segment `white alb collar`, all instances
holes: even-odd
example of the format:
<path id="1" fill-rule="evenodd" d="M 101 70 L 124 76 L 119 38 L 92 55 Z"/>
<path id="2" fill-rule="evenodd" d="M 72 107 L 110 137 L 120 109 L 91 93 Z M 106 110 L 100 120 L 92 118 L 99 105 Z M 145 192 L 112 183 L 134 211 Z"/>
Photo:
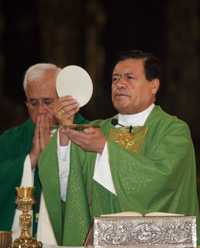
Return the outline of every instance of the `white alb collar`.
<path id="1" fill-rule="evenodd" d="M 120 112 L 117 116 L 118 120 L 118 123 L 124 126 L 143 126 L 147 118 L 153 109 L 155 105 L 156 104 L 151 104 L 148 108 L 141 112 L 136 114 L 120 114 Z"/>

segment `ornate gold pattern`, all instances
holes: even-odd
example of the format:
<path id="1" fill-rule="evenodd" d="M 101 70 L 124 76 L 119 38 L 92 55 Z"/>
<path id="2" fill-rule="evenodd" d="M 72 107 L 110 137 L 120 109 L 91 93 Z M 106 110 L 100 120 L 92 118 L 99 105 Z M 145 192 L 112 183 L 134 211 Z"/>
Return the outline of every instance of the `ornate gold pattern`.
<path id="1" fill-rule="evenodd" d="M 110 130 L 109 137 L 110 140 L 113 141 L 122 146 L 122 147 L 130 152 L 138 153 L 140 150 L 144 142 L 145 135 L 147 134 L 147 128 L 143 126 L 139 126 L 135 127 L 132 127 L 131 129 L 128 127 L 117 128 L 113 128 Z"/>

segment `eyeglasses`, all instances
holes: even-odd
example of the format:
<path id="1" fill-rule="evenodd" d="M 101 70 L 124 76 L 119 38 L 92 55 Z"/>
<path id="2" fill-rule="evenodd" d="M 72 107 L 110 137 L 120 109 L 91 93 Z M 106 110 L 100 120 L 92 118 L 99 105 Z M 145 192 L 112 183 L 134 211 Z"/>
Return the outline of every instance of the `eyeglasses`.
<path id="1" fill-rule="evenodd" d="M 40 106 L 44 106 L 49 107 L 53 104 L 54 100 L 53 98 L 44 98 L 38 99 L 34 98 L 30 98 L 29 100 L 28 98 L 26 102 L 28 106 L 34 109 L 38 108 Z"/>

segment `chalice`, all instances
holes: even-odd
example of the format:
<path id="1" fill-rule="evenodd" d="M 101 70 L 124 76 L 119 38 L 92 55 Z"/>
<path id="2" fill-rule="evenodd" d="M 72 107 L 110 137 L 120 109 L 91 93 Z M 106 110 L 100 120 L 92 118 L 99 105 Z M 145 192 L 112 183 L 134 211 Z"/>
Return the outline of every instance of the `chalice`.
<path id="1" fill-rule="evenodd" d="M 12 248 L 40 248 L 42 247 L 42 243 L 38 241 L 34 238 L 32 238 L 31 231 L 32 221 L 32 217 L 30 213 L 31 209 L 32 211 L 32 206 L 34 203 L 33 191 L 33 187 L 17 187 L 16 189 L 17 195 L 16 200 L 17 208 L 22 211 L 22 213 L 19 218 L 20 225 L 21 229 L 21 232 L 20 237 L 13 241 Z"/>

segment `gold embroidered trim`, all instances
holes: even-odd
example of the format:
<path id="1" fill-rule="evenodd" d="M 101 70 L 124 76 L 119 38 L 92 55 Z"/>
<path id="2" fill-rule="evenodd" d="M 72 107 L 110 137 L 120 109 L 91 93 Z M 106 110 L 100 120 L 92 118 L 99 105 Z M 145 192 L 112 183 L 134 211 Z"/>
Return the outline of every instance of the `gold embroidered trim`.
<path id="1" fill-rule="evenodd" d="M 147 132 L 147 128 L 143 126 L 139 126 L 137 127 L 133 127 L 130 133 L 130 128 L 125 127 L 115 128 L 110 129 L 109 136 L 108 138 L 116 143 L 120 145 L 125 149 L 131 152 L 139 152 L 144 142 L 144 139 Z"/>

